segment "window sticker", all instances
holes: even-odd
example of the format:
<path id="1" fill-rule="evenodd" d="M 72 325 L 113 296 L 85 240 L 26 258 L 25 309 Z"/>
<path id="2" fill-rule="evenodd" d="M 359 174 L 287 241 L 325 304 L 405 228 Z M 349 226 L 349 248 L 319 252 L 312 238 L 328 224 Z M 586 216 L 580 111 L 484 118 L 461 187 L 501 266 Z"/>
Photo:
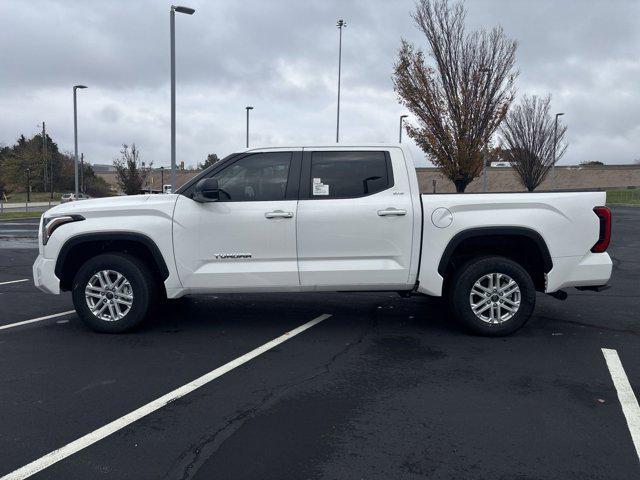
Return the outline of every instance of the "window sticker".
<path id="1" fill-rule="evenodd" d="M 313 178 L 313 184 L 320 184 L 322 183 L 321 178 Z"/>
<path id="2" fill-rule="evenodd" d="M 326 185 L 322 183 L 315 183 L 316 178 L 315 180 L 314 178 L 313 189 L 313 195 L 316 196 L 328 196 L 329 194 L 329 185 Z"/>

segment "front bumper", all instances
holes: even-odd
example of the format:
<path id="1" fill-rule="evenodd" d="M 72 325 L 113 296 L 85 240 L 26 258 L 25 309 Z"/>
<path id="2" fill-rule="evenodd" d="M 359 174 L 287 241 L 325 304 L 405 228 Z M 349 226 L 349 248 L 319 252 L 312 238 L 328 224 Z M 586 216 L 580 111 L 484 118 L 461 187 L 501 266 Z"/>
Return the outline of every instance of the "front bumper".
<path id="1" fill-rule="evenodd" d="M 55 268 L 56 260 L 45 258 L 40 254 L 35 261 L 33 267 L 33 275 L 35 286 L 39 289 L 47 293 L 58 294 L 60 293 L 60 281 L 55 274 Z"/>

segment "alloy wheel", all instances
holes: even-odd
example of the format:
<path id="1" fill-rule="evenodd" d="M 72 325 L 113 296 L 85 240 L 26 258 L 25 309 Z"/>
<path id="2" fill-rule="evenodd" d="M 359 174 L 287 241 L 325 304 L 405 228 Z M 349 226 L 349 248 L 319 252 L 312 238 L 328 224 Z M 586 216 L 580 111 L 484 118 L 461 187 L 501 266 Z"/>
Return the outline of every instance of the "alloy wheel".
<path id="1" fill-rule="evenodd" d="M 102 270 L 95 273 L 89 280 L 85 288 L 85 298 L 88 306 L 93 315 L 102 320 L 110 322 L 120 320 L 125 317 L 132 307 L 134 298 L 133 291 L 130 283 L 126 277 L 119 272 L 112 270 Z"/>
<path id="2" fill-rule="evenodd" d="M 471 308 L 476 317 L 487 323 L 494 324 L 499 324 L 510 320 L 517 312 L 520 306 L 521 298 L 520 286 L 508 275 L 501 273 L 491 273 L 484 275 L 475 282 L 472 288 L 469 296 L 469 300 Z"/>

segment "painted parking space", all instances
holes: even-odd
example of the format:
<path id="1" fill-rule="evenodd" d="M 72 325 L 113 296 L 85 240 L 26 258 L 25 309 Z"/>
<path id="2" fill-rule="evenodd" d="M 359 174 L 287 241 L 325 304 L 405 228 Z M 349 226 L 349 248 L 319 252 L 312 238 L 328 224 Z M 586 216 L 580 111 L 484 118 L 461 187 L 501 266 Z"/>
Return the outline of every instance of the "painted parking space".
<path id="1" fill-rule="evenodd" d="M 640 461 L 640 407 L 626 372 L 623 366 L 617 351 L 613 349 L 602 348 L 602 351 L 614 385 L 629 431 L 633 444 Z"/>
<path id="2" fill-rule="evenodd" d="M 0 331 L 0 340 L 4 353 L 11 361 L 0 366 L 1 390 L 6 393 L 1 400 L 3 410 L 13 412 L 3 423 L 3 430 L 12 433 L 0 439 L 5 452 L 0 455 L 0 465 L 17 468 L 50 451 L 111 421 L 163 394 L 261 344 L 298 326 L 300 319 L 297 311 L 282 315 L 268 322 L 254 311 L 238 311 L 237 299 L 230 299 L 227 306 L 183 305 L 168 318 L 158 318 L 154 326 L 147 330 L 145 339 L 127 335 L 98 335 L 77 324 L 72 314 L 70 323 L 59 324 L 53 320 L 28 328 Z M 29 418 L 28 425 L 24 425 L 24 418 Z M 180 319 L 181 314 L 189 318 Z"/>
<path id="3" fill-rule="evenodd" d="M 102 472 L 114 478 L 212 478 L 284 478 L 294 466 L 302 478 L 334 476 L 346 471 L 365 478 L 387 478 L 398 469 L 416 477 L 441 472 L 465 479 L 471 470 L 481 479 L 492 475 L 515 476 L 534 470 L 546 479 L 593 473 L 604 478 L 622 478 L 638 470 L 637 457 L 608 372 L 598 346 L 602 335 L 573 325 L 557 336 L 541 327 L 511 339 L 470 339 L 417 312 L 427 309 L 437 315 L 438 305 L 418 303 L 410 306 L 391 298 L 381 303 L 372 298 L 359 299 L 348 297 L 353 307 L 343 309 L 328 322 L 218 380 L 61 461 L 34 478 L 90 478 Z M 127 393 L 127 387 L 113 383 L 91 387 Z M 298 308 L 309 306 L 294 300 L 287 301 Z M 259 299 L 249 295 L 248 299 L 264 306 Z M 97 414 L 90 408 L 87 420 Z M 113 403 L 117 394 L 108 396 Z"/>
<path id="4" fill-rule="evenodd" d="M 19 279 L 2 281 L 0 282 L 0 286 L 8 285 L 13 284 L 22 283 L 31 281 L 31 279 L 27 278 L 23 278 L 25 279 Z"/>
<path id="5" fill-rule="evenodd" d="M 323 314 L 301 325 L 223 365 L 189 382 L 119 418 L 49 453 L 10 473 L 4 477 L 8 480 L 25 478 L 41 471 L 77 453 L 116 432 L 164 407 L 168 404 L 177 400 L 206 385 L 234 369 L 239 367 L 270 350 L 302 333 L 330 317 L 330 314 Z"/>

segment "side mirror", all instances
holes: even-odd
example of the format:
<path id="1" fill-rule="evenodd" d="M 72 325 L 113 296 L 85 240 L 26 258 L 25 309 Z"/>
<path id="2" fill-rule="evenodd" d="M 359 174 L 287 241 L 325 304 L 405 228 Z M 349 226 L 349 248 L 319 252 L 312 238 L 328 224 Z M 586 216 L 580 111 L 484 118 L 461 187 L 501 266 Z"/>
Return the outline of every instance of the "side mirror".
<path id="1" fill-rule="evenodd" d="M 215 202 L 219 200 L 219 195 L 220 193 L 217 180 L 213 178 L 206 178 L 199 181 L 195 186 L 193 199 L 197 202 L 203 203 L 210 202 Z"/>

